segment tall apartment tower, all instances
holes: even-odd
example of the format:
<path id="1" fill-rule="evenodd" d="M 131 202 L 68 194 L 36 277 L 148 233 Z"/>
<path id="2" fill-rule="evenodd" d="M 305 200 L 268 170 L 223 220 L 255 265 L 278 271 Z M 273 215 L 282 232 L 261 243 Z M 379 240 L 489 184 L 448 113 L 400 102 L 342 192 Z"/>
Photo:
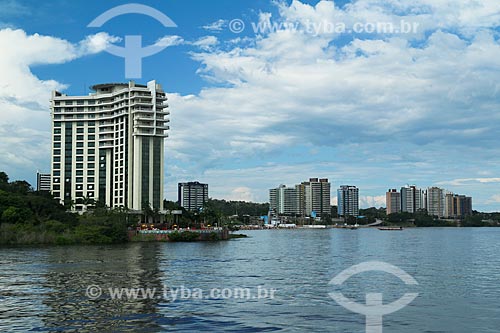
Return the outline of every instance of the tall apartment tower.
<path id="1" fill-rule="evenodd" d="M 423 194 L 421 190 L 415 186 L 406 186 L 401 188 L 401 211 L 404 212 L 414 213 L 421 209 L 425 207 L 423 200 Z"/>
<path id="2" fill-rule="evenodd" d="M 86 96 L 68 96 L 57 91 L 53 91 L 51 102 L 52 126 L 52 176 L 51 192 L 63 203 L 74 203 L 74 209 L 80 211 L 84 209 L 85 198 L 91 198 L 101 202 L 109 207 L 126 207 L 133 210 L 141 210 L 147 204 L 156 209 L 163 210 L 164 160 L 164 140 L 168 135 L 169 123 L 165 92 L 156 81 L 151 81 L 144 85 L 137 84 L 132 81 L 128 83 L 119 83 L 99 84 L 92 87 L 93 93 Z"/>
<path id="3" fill-rule="evenodd" d="M 269 190 L 270 200 L 270 208 L 275 214 L 282 215 L 292 215 L 299 214 L 298 206 L 297 193 L 297 188 L 291 188 L 281 185 L 277 188 L 271 189 Z"/>
<path id="4" fill-rule="evenodd" d="M 359 216 L 359 189 L 355 186 L 343 185 L 337 190 L 338 211 L 338 215 L 343 217 L 348 216 L 352 216 L 356 217 Z"/>
<path id="5" fill-rule="evenodd" d="M 308 182 L 303 182 L 299 188 L 299 189 L 303 190 L 303 193 L 298 193 L 297 196 L 304 199 L 304 211 L 305 215 L 310 216 L 316 215 L 317 216 L 323 216 L 331 214 L 331 206 L 330 199 L 331 185 L 326 177 L 322 179 L 314 178 L 310 178 Z"/>
<path id="6" fill-rule="evenodd" d="M 179 183 L 178 186 L 178 201 L 179 205 L 187 210 L 192 211 L 199 211 L 204 205 L 208 200 L 208 184 L 203 184 L 196 181 L 195 182 Z"/>
<path id="7" fill-rule="evenodd" d="M 443 189 L 436 187 L 430 187 L 427 191 L 427 208 L 428 214 L 432 216 L 443 217 L 445 214 L 445 197 Z"/>
<path id="8" fill-rule="evenodd" d="M 387 215 L 401 212 L 401 194 L 395 189 L 389 189 L 386 193 L 386 211 Z"/>

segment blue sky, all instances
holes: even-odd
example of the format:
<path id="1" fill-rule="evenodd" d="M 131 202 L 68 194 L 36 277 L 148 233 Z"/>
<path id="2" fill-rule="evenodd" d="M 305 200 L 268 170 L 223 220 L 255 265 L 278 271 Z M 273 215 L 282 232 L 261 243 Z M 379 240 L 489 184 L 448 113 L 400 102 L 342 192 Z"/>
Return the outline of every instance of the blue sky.
<path id="1" fill-rule="evenodd" d="M 156 78 L 168 93 L 171 112 L 171 131 L 166 143 L 166 198 L 176 199 L 176 182 L 194 180 L 210 183 L 211 197 L 267 202 L 268 189 L 282 183 L 292 185 L 312 177 L 329 177 L 334 189 L 343 184 L 359 186 L 362 206 L 384 206 L 386 189 L 412 184 L 422 187 L 439 186 L 454 192 L 473 196 L 474 210 L 500 211 L 500 150 L 497 137 L 500 130 L 500 47 L 499 43 L 500 3 L 496 0 L 427 0 L 289 1 L 239 0 L 197 1 L 140 1 L 165 13 L 177 24 L 177 28 L 166 28 L 153 19 L 138 15 L 125 15 L 109 21 L 101 28 L 87 28 L 88 23 L 105 11 L 127 1 L 48 1 L 0 0 L 0 167 L 14 179 L 26 179 L 33 183 L 36 169 L 48 171 L 50 164 L 50 116 L 48 105 L 51 89 L 58 89 L 70 94 L 88 93 L 88 87 L 94 83 L 126 81 L 123 60 L 104 51 L 108 44 L 120 44 L 124 35 L 141 35 L 145 44 L 166 43 L 166 50 L 143 60 L 142 83 Z M 398 24 L 402 21 L 418 24 L 418 29 L 409 33 L 361 32 L 357 33 L 329 31 L 325 22 L 344 25 L 391 23 Z M 246 25 L 241 33 L 231 32 L 229 23 L 238 18 Z M 276 31 L 255 31 L 254 27 L 268 24 L 281 27 Z"/>

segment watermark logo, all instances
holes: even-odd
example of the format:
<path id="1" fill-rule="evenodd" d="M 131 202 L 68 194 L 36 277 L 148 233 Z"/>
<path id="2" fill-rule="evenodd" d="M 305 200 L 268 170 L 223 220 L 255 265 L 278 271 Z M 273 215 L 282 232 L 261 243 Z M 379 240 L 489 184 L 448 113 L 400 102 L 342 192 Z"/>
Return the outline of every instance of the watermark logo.
<path id="1" fill-rule="evenodd" d="M 125 78 L 142 78 L 142 59 L 160 52 L 168 46 L 164 45 L 151 45 L 146 47 L 142 47 L 142 35 L 127 35 L 125 38 L 125 46 L 121 47 L 114 45 L 110 45 L 106 48 L 106 52 L 125 59 Z M 155 19 L 165 27 L 177 27 L 174 21 L 163 13 L 152 7 L 141 4 L 132 3 L 114 7 L 103 13 L 89 23 L 87 27 L 95 28 L 99 28 L 112 19 L 119 16 L 127 14 L 140 14 L 148 16 Z"/>
<path id="2" fill-rule="evenodd" d="M 328 293 L 338 304 L 351 311 L 357 313 L 362 314 L 366 316 L 366 333 L 382 333 L 383 329 L 383 316 L 393 313 L 400 310 L 410 304 L 418 295 L 418 293 L 405 293 L 400 299 L 388 304 L 383 304 L 383 295 L 380 293 L 370 293 L 366 294 L 366 304 L 361 304 L 357 303 L 338 292 Z M 383 262 L 373 261 L 371 262 L 365 262 L 351 267 L 345 270 L 332 279 L 328 284 L 337 285 L 341 285 L 351 277 L 357 274 L 373 271 L 385 272 L 393 275 L 399 278 L 407 285 L 419 285 L 413 277 L 403 270 L 396 266 Z"/>
<path id="3" fill-rule="evenodd" d="M 109 298 L 113 300 L 119 300 L 136 301 L 150 299 L 156 299 L 169 301 L 186 300 L 191 299 L 199 300 L 242 299 L 246 300 L 259 299 L 274 299 L 277 289 L 258 286 L 256 288 L 236 287 L 230 288 L 226 287 L 218 288 L 213 288 L 206 290 L 199 288 L 190 288 L 185 286 L 175 287 L 164 285 L 159 288 L 147 288 L 143 287 L 135 288 L 113 287 L 102 287 L 98 285 L 88 285 L 85 291 L 85 296 L 91 300 L 97 300 L 103 298 Z"/>

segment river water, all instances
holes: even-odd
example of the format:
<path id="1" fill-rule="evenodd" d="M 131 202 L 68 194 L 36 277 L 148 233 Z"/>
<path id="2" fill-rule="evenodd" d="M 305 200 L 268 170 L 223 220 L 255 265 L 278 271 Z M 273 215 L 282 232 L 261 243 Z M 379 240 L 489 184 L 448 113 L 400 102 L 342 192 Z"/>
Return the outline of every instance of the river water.
<path id="1" fill-rule="evenodd" d="M 349 311 L 335 302 L 328 294 L 336 291 L 363 305 L 367 293 L 382 293 L 384 304 L 396 301 L 406 293 L 418 293 L 418 297 L 407 307 L 383 317 L 384 332 L 500 332 L 500 229 L 450 229 L 430 228 L 399 231 L 380 231 L 376 229 L 342 230 L 289 230 L 245 231 L 249 238 L 209 243 L 134 243 L 112 246 L 85 246 L 0 249 L 0 332 L 52 331 L 67 332 L 161 332 L 173 331 L 196 332 L 365 332 L 365 316 Z M 418 285 L 409 285 L 387 272 L 367 272 L 356 274 L 340 285 L 329 284 L 331 279 L 354 264 L 376 261 L 398 266 L 415 279 Z M 122 288 L 142 288 L 156 292 L 152 294 L 117 298 L 111 293 Z M 251 293 L 238 296 L 236 291 L 244 288 Z"/>

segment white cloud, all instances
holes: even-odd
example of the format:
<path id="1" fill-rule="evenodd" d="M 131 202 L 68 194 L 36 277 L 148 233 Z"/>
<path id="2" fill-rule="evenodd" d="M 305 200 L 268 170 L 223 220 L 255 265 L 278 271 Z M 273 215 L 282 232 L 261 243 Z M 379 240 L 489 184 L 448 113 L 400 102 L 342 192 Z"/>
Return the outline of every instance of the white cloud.
<path id="1" fill-rule="evenodd" d="M 211 49 L 219 43 L 218 39 L 214 36 L 207 36 L 200 38 L 191 44 L 198 47 L 203 50 L 207 51 Z"/>
<path id="2" fill-rule="evenodd" d="M 254 196 L 252 193 L 251 189 L 247 187 L 238 187 L 232 190 L 227 198 L 228 200 L 239 201 L 245 201 L 250 202 L 254 201 Z"/>
<path id="3" fill-rule="evenodd" d="M 87 36 L 84 40 L 80 42 L 78 46 L 79 50 L 78 54 L 82 56 L 90 54 L 100 53 L 109 47 L 109 46 L 122 40 L 122 38 L 114 36 L 110 36 L 107 32 L 101 32 L 94 35 Z"/>
<path id="4" fill-rule="evenodd" d="M 223 30 L 223 28 L 227 25 L 227 21 L 222 19 L 220 19 L 216 21 L 202 27 L 204 29 L 213 32 L 219 32 Z"/>
<path id="5" fill-rule="evenodd" d="M 180 45 L 184 43 L 184 39 L 182 37 L 174 35 L 168 35 L 170 36 L 165 36 L 157 40 L 155 43 L 156 46 L 168 47 Z"/>
<path id="6" fill-rule="evenodd" d="M 52 64 L 61 64 L 89 54 L 93 54 L 102 51 L 108 44 L 119 40 L 102 32 L 88 37 L 78 43 L 74 44 L 59 38 L 37 34 L 29 35 L 23 30 L 7 28 L 0 31 L 0 74 L 0 135 L 2 139 L 0 143 L 0 169 L 7 171 L 13 178 L 28 175 L 34 176 L 35 169 L 47 170 L 48 160 L 47 156 L 50 149 L 50 120 L 48 104 L 52 90 L 61 90 L 65 88 L 66 84 L 53 80 L 41 80 L 31 72 L 31 67 L 35 65 Z"/>

